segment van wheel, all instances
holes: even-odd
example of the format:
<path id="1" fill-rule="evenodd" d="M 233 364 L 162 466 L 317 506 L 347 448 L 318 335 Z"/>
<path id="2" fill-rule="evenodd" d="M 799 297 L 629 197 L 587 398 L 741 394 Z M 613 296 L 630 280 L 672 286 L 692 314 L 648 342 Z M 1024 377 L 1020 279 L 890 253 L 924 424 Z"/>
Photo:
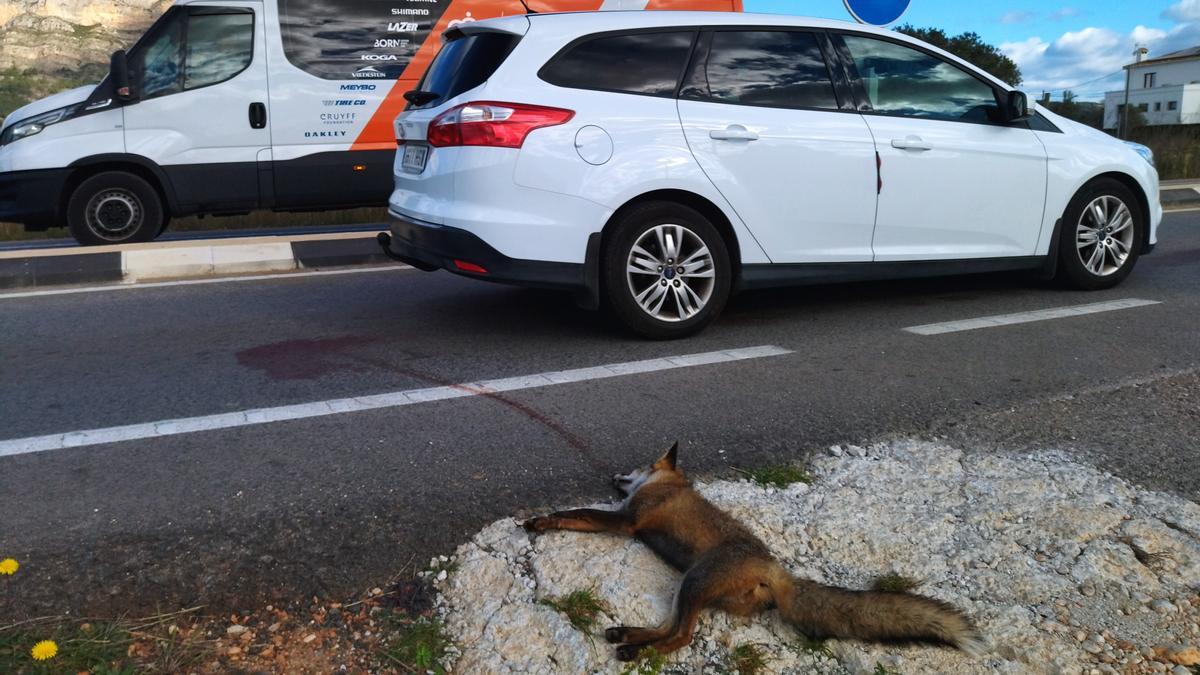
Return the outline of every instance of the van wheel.
<path id="1" fill-rule="evenodd" d="M 666 202 L 654 202 L 638 206 L 622 216 L 615 224 L 604 257 L 605 296 L 610 308 L 623 324 L 640 335 L 655 339 L 681 338 L 699 332 L 719 315 L 728 298 L 731 286 L 731 267 L 725 242 L 710 221 L 697 211 L 682 205 Z"/>
<path id="2" fill-rule="evenodd" d="M 72 193 L 67 206 L 68 227 L 76 240 L 84 246 L 152 241 L 164 228 L 165 224 L 162 202 L 156 190 L 145 180 L 135 175 L 119 171 L 99 173 L 83 181 Z"/>
<path id="3" fill-rule="evenodd" d="M 1066 285 L 1083 290 L 1096 290 L 1110 288 L 1118 284 L 1128 276 L 1140 255 L 1145 218 L 1135 197 L 1126 186 L 1112 179 L 1100 179 L 1086 186 L 1072 199 L 1065 212 L 1061 227 L 1059 247 L 1059 277 Z"/>

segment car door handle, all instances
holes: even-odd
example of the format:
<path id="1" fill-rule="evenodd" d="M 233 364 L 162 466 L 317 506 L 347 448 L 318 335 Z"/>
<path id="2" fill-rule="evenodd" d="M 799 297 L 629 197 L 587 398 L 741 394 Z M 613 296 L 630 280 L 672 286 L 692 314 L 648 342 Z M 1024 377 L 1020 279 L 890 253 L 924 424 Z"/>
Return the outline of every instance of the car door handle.
<path id="1" fill-rule="evenodd" d="M 252 129 L 260 129 L 265 128 L 267 121 L 267 114 L 265 104 L 260 102 L 254 102 L 249 105 L 249 122 Z"/>
<path id="2" fill-rule="evenodd" d="M 747 129 L 741 125 L 734 124 L 728 126 L 722 130 L 711 130 L 709 133 L 710 138 L 716 140 L 749 141 L 759 140 L 759 137 L 757 133 Z"/>
<path id="3" fill-rule="evenodd" d="M 933 149 L 932 144 L 915 135 L 910 135 L 902 139 L 891 139 L 891 147 L 906 150 L 925 151 Z"/>

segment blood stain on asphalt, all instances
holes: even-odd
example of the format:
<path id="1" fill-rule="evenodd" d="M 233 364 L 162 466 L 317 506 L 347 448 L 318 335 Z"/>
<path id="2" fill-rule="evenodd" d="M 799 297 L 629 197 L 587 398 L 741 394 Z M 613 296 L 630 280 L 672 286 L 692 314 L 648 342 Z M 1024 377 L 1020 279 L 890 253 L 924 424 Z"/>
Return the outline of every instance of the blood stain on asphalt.
<path id="1" fill-rule="evenodd" d="M 509 398 L 500 393 L 489 391 L 450 381 L 429 373 L 400 366 L 356 353 L 353 358 L 367 364 L 431 384 L 462 389 L 499 403 L 518 411 L 529 419 L 541 425 L 559 437 L 570 447 L 579 453 L 582 459 L 591 466 L 605 471 L 611 468 L 595 459 L 588 443 L 545 413 L 531 406 Z"/>
<path id="2" fill-rule="evenodd" d="M 316 339 L 295 339 L 261 345 L 237 352 L 236 357 L 239 364 L 244 367 L 263 371 L 272 380 L 314 379 L 329 374 L 342 371 L 364 372 L 369 369 L 351 355 L 352 350 L 377 342 L 378 338 L 366 336 L 343 336 L 334 338 Z"/>

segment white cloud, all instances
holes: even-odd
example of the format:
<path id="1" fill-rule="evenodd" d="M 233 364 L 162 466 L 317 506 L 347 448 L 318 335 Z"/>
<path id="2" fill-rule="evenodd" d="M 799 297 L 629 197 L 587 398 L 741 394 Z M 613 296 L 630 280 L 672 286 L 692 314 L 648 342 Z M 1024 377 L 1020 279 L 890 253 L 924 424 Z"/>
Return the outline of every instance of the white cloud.
<path id="1" fill-rule="evenodd" d="M 1010 11 L 1000 17 L 1000 23 L 1010 25 L 1027 23 L 1033 20 L 1035 16 L 1034 12 L 1024 11 Z"/>
<path id="2" fill-rule="evenodd" d="M 1180 22 L 1200 21 L 1200 0 L 1180 0 L 1162 13 L 1165 18 Z"/>
<path id="3" fill-rule="evenodd" d="M 1049 16 L 1052 20 L 1058 21 L 1079 16 L 1080 14 L 1079 10 L 1069 6 L 1061 8 L 1050 13 Z"/>
<path id="4" fill-rule="evenodd" d="M 1101 98 L 1104 92 L 1120 89 L 1124 81 L 1123 66 L 1133 61 L 1134 46 L 1146 46 L 1150 51 L 1150 57 L 1159 56 L 1177 50 L 1200 45 L 1200 21 L 1178 23 L 1168 31 L 1139 25 L 1127 33 L 1121 33 L 1105 28 L 1091 27 L 1065 33 L 1050 43 L 1037 36 L 1021 41 L 1001 44 L 1000 49 L 1017 63 L 1021 69 L 1024 81 L 1021 87 L 1035 94 L 1044 90 L 1058 92 L 1065 88 L 1075 88 L 1076 93 L 1092 99 Z M 1196 3 L 1200 8 L 1200 0 L 1183 0 Z"/>

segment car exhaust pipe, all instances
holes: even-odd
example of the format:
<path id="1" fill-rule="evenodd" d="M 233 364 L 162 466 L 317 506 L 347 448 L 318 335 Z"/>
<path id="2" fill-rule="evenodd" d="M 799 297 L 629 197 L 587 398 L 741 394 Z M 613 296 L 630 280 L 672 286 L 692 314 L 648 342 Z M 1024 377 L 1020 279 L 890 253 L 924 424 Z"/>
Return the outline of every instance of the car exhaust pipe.
<path id="1" fill-rule="evenodd" d="M 380 232 L 376 238 L 384 253 L 388 257 L 399 262 L 401 262 L 423 271 L 434 271 L 440 268 L 431 264 L 398 254 L 391 249 L 392 236 L 386 232 Z"/>

